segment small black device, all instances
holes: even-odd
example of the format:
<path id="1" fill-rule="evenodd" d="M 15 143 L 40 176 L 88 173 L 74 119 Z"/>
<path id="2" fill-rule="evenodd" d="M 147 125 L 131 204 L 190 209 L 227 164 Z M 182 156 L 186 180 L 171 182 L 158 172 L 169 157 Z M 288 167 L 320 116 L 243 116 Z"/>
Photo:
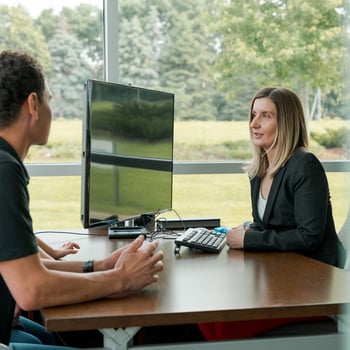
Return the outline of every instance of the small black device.
<path id="1" fill-rule="evenodd" d="M 214 253 L 219 253 L 222 249 L 226 242 L 226 236 L 224 233 L 218 232 L 201 227 L 196 228 L 190 228 L 185 231 L 181 236 L 175 239 L 175 248 L 174 252 L 177 256 L 180 252 L 181 246 L 185 246 L 191 248 L 195 248 L 204 251 Z"/>
<path id="2" fill-rule="evenodd" d="M 110 226 L 108 229 L 108 236 L 110 239 L 123 238 L 136 238 L 140 235 L 144 235 L 145 237 L 147 236 L 147 232 L 146 228 L 139 226 L 126 227 L 116 226 Z"/>
<path id="3" fill-rule="evenodd" d="M 169 218 L 159 218 L 156 222 L 158 228 L 162 228 L 168 230 L 179 230 L 198 227 L 204 227 L 209 229 L 213 229 L 220 226 L 220 218 L 212 217 L 204 217 L 202 218 L 179 218 L 175 219 Z"/>

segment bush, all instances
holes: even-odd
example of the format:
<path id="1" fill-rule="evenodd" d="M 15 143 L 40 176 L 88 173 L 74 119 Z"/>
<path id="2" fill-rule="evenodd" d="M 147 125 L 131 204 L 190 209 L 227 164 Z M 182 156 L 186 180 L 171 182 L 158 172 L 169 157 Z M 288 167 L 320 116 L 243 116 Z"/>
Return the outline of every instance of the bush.
<path id="1" fill-rule="evenodd" d="M 179 160 L 192 160 L 196 159 L 207 160 L 246 160 L 252 158 L 252 152 L 249 140 L 239 140 L 235 141 L 227 141 L 220 143 L 211 145 L 205 144 L 188 145 L 184 143 L 176 143 L 174 148 L 175 150 L 174 155 L 174 159 Z"/>
<path id="2" fill-rule="evenodd" d="M 339 148 L 348 149 L 350 136 L 350 130 L 344 127 L 343 127 L 336 129 L 326 128 L 324 132 L 320 133 L 316 132 L 312 132 L 311 131 L 310 136 L 321 145 L 328 149 L 331 148 Z"/>

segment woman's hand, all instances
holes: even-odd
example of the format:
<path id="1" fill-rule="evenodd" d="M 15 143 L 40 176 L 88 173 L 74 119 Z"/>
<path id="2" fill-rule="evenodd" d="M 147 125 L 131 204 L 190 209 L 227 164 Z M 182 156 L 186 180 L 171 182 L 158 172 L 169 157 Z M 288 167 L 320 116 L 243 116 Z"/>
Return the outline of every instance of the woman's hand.
<path id="1" fill-rule="evenodd" d="M 234 228 L 232 228 L 227 232 L 226 237 L 227 243 L 231 249 L 243 249 L 244 245 L 244 238 L 246 230 L 243 225 Z"/>

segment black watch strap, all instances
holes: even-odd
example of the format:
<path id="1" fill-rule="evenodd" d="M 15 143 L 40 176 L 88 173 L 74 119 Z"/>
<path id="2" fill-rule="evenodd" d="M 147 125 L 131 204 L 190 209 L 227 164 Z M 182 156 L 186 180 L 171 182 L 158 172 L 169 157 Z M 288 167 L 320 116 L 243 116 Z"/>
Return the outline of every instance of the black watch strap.
<path id="1" fill-rule="evenodd" d="M 94 270 L 94 260 L 90 260 L 86 261 L 83 265 L 83 272 L 86 273 L 93 272 Z"/>

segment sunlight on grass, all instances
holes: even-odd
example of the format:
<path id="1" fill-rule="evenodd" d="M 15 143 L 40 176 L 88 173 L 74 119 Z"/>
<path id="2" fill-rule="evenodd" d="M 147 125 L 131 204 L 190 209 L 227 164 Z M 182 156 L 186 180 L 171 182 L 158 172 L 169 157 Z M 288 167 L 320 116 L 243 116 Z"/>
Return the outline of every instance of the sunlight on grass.
<path id="1" fill-rule="evenodd" d="M 182 218 L 207 217 L 217 217 L 221 219 L 222 225 L 235 226 L 251 218 L 251 210 L 249 186 L 249 182 L 246 174 L 229 174 L 227 175 L 175 175 L 173 189 L 173 207 Z M 31 207 L 35 230 L 72 228 L 81 228 L 80 215 L 80 177 L 35 177 L 30 180 Z M 328 173 L 334 215 L 337 231 L 344 221 L 349 203 L 350 189 L 348 185 L 350 178 L 350 173 Z M 166 213 L 164 217 L 173 218 L 177 216 L 173 213 Z"/>
<path id="2" fill-rule="evenodd" d="M 228 174 L 226 175 L 175 175 L 173 182 L 173 207 L 182 218 L 199 217 L 220 217 L 223 225 L 234 226 L 251 219 L 249 184 L 246 174 Z M 31 198 L 30 207 L 31 207 L 35 230 L 69 228 L 81 228 L 80 215 L 80 177 L 32 177 L 29 186 Z M 175 122 L 175 155 L 177 144 L 186 144 L 189 150 L 200 143 L 207 146 L 218 145 L 222 143 L 247 139 L 247 122 Z M 30 162 L 45 162 L 80 161 L 81 147 L 81 121 L 57 119 L 53 123 L 49 144 L 45 147 L 35 147 L 30 151 Z M 349 181 L 350 173 L 327 173 L 331 194 L 336 227 L 338 231 L 344 220 L 349 203 L 350 190 Z M 313 131 L 321 131 L 330 127 L 335 128 L 349 125 L 349 121 L 337 120 L 311 121 Z M 61 157 L 56 155 L 58 149 L 66 155 Z M 174 217 L 175 214 L 167 214 L 167 217 Z"/>
<path id="3" fill-rule="evenodd" d="M 30 179 L 29 189 L 31 198 L 30 199 L 30 206 L 33 222 L 33 226 L 34 230 L 71 228 L 81 228 L 82 226 L 80 222 L 80 186 L 81 182 L 79 177 L 73 176 L 75 177 L 34 177 Z"/>

